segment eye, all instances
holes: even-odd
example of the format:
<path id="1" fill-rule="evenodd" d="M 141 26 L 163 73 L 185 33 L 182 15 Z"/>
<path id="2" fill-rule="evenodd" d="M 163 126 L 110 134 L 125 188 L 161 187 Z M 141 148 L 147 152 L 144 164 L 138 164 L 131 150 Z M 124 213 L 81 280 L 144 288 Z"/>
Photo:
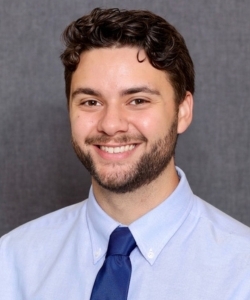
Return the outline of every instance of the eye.
<path id="1" fill-rule="evenodd" d="M 83 102 L 82 101 L 81 105 L 88 106 L 100 106 L 101 104 L 96 100 L 88 100 Z"/>
<path id="2" fill-rule="evenodd" d="M 138 105 L 147 103 L 148 101 L 144 99 L 138 98 L 135 99 L 130 102 L 130 104 L 134 105 Z"/>

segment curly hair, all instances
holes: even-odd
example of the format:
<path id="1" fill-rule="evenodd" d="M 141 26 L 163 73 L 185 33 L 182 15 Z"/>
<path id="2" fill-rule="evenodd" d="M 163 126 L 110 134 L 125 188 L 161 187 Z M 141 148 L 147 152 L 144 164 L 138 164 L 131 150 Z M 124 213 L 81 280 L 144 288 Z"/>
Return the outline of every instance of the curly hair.
<path id="1" fill-rule="evenodd" d="M 132 10 L 121 10 L 117 8 L 105 9 L 96 8 L 88 15 L 86 15 L 71 23 L 64 31 L 63 37 L 66 47 L 65 51 L 61 55 L 61 59 L 65 69 L 64 75 L 65 77 L 65 89 L 67 98 L 69 104 L 70 92 L 70 88 L 72 76 L 78 65 L 81 53 L 88 50 L 96 48 L 120 47 L 127 46 L 136 47 L 140 50 L 144 50 L 152 66 L 167 73 L 175 92 L 175 96 L 177 104 L 181 103 L 185 96 L 187 91 L 194 93 L 194 66 L 183 38 L 177 30 L 164 19 L 148 11 Z M 137 56 L 139 62 L 139 57 Z"/>

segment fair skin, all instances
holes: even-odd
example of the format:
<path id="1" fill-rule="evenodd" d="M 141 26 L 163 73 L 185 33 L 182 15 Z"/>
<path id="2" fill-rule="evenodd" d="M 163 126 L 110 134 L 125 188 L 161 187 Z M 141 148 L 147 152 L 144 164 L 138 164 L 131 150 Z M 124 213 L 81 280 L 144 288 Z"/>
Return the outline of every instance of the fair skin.
<path id="1" fill-rule="evenodd" d="M 133 168 L 142 155 L 150 151 L 152 145 L 160 139 L 164 139 L 176 116 L 176 108 L 174 91 L 166 73 L 155 68 L 150 64 L 143 50 L 139 52 L 140 59 L 146 58 L 141 64 L 137 60 L 138 49 L 129 47 L 115 48 L 92 49 L 81 54 L 80 62 L 72 77 L 69 111 L 71 124 L 72 136 L 82 150 L 90 154 L 96 166 L 98 172 L 103 180 L 122 181 Z M 98 203 L 106 213 L 119 222 L 128 225 L 158 205 L 172 193 L 178 184 L 179 179 L 174 166 L 174 158 L 172 157 L 168 165 L 158 177 L 149 183 L 142 186 L 131 192 L 123 193 L 114 193 L 100 186 L 96 180 L 92 177 L 93 191 Z M 177 133 L 182 133 L 187 129 L 192 119 L 193 98 L 191 93 L 187 92 L 185 98 L 179 106 L 177 117 Z M 106 140 L 98 144 L 92 143 L 85 143 L 86 138 L 94 138 L 98 136 L 106 136 Z M 118 137 L 125 136 L 130 137 L 129 141 L 125 141 Z M 142 135 L 146 140 L 140 139 Z"/>

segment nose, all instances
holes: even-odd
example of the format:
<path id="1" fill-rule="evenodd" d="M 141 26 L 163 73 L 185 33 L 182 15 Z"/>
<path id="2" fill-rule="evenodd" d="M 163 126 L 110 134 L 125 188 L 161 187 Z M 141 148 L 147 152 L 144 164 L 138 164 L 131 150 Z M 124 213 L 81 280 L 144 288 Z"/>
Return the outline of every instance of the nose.
<path id="1" fill-rule="evenodd" d="M 98 123 L 98 131 L 106 134 L 110 136 L 114 136 L 116 133 L 121 132 L 126 132 L 128 129 L 128 122 L 126 114 L 125 110 L 124 112 L 121 107 L 117 105 L 118 106 L 106 106 L 103 110 L 101 114 L 101 116 Z"/>

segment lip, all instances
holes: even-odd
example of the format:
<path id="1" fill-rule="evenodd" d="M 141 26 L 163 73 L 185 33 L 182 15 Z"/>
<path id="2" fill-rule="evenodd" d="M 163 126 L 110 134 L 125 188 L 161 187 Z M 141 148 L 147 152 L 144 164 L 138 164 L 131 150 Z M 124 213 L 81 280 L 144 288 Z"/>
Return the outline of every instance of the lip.
<path id="1" fill-rule="evenodd" d="M 117 146 L 111 145 L 113 146 L 109 145 L 100 145 L 99 148 L 103 151 L 111 154 L 115 153 L 113 154 L 124 153 L 132 150 L 137 146 L 134 144 L 128 144 L 124 145 L 115 145 Z"/>
<path id="2" fill-rule="evenodd" d="M 137 149 L 139 145 L 138 143 L 133 143 L 135 144 L 128 143 L 130 144 L 122 144 L 116 145 L 112 144 L 94 145 L 97 153 L 104 159 L 107 160 L 119 160 L 124 159 L 128 157 L 133 154 L 136 149 Z"/>

